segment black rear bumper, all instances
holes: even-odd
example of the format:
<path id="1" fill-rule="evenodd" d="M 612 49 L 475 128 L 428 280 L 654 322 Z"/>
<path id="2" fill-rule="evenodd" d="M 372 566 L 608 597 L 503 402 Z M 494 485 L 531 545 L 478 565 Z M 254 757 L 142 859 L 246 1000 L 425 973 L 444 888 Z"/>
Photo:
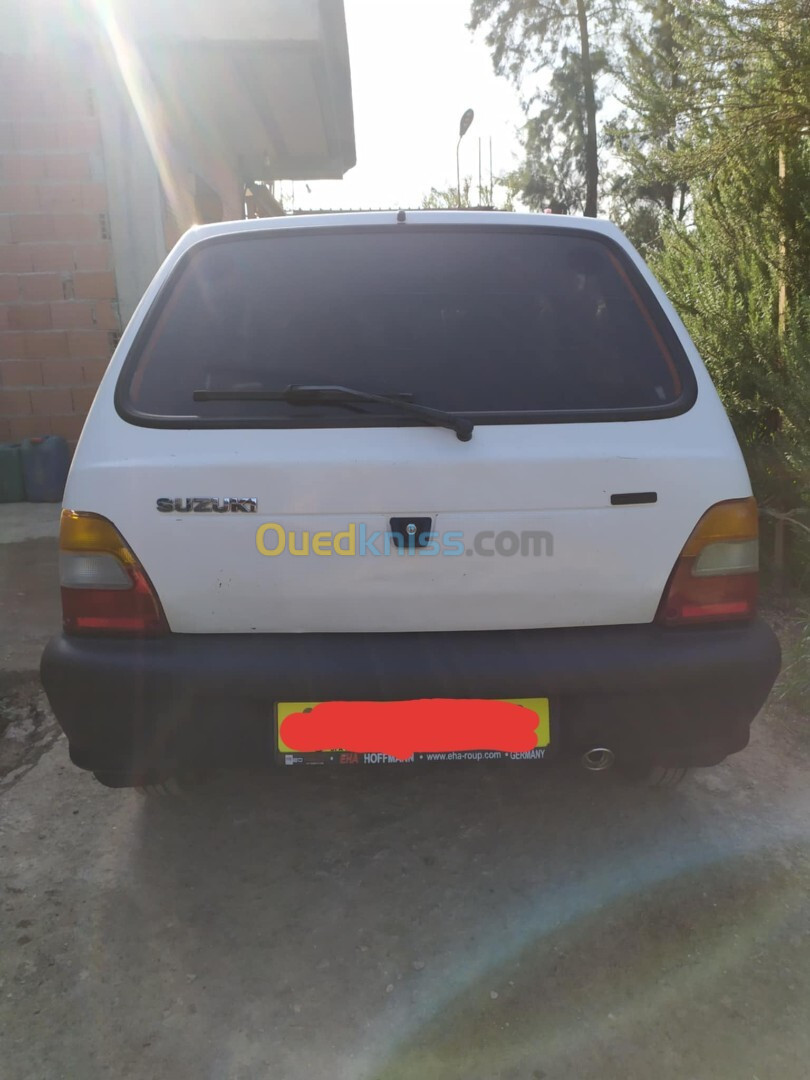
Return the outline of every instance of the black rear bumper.
<path id="1" fill-rule="evenodd" d="M 43 683 L 56 717 L 68 736 L 72 760 L 84 769 L 138 774 L 169 770 L 184 763 L 250 763 L 271 758 L 271 723 L 275 701 L 392 700 L 431 697 L 479 698 L 553 697 L 558 705 L 560 749 L 578 754 L 595 745 L 611 747 L 619 758 L 648 760 L 660 765 L 712 765 L 747 745 L 750 725 L 770 692 L 780 667 L 779 643 L 767 624 L 757 619 L 747 624 L 677 630 L 649 625 L 552 630 L 382 634 L 175 635 L 142 641 L 56 636 L 47 646 L 40 665 Z"/>

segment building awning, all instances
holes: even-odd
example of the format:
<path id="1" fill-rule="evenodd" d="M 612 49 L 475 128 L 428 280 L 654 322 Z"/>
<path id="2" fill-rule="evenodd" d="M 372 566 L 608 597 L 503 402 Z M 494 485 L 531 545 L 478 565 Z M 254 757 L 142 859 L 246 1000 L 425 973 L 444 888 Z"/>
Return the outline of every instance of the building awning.
<path id="1" fill-rule="evenodd" d="M 155 142 L 164 143 L 193 166 L 195 147 L 209 161 L 213 154 L 235 166 L 237 161 L 246 181 L 286 179 L 339 179 L 356 163 L 349 56 L 343 0 L 95 0 L 29 0 L 4 21 L 5 49 L 41 52 L 79 42 L 107 55 L 113 71 L 119 73 L 140 117 Z"/>
<path id="2" fill-rule="evenodd" d="M 259 6 L 252 0 L 231 0 L 226 4 L 209 0 L 172 0 L 144 0 L 135 6 L 128 1 L 121 4 L 121 21 L 139 45 L 140 54 L 160 100 L 174 142 L 218 144 L 231 160 L 239 158 L 246 180 L 305 179 L 340 179 L 356 162 L 349 57 L 342 0 L 267 0 Z"/>
<path id="3" fill-rule="evenodd" d="M 141 56 L 150 74 L 174 145 L 204 143 L 209 151 L 216 144 L 230 160 L 239 160 L 245 180 L 304 179 L 340 179 L 356 162 L 347 49 L 342 53 L 335 39 L 314 41 L 256 42 L 184 42 L 144 44 Z"/>

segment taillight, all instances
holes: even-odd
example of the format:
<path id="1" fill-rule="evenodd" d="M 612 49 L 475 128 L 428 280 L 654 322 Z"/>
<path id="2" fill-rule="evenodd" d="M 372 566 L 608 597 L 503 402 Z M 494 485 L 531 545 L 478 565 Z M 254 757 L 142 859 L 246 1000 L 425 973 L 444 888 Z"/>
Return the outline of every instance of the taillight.
<path id="1" fill-rule="evenodd" d="M 136 636 L 153 636 L 169 632 L 160 602 L 152 584 L 134 554 L 111 522 L 99 515 L 63 509 L 60 526 L 60 576 L 64 630 L 68 633 L 112 633 Z"/>
<path id="2" fill-rule="evenodd" d="M 719 503 L 709 509 L 700 520 L 683 549 L 663 595 L 656 618 L 656 622 L 669 626 L 721 621 L 748 619 L 755 615 L 758 593 L 758 512 L 754 497 Z"/>

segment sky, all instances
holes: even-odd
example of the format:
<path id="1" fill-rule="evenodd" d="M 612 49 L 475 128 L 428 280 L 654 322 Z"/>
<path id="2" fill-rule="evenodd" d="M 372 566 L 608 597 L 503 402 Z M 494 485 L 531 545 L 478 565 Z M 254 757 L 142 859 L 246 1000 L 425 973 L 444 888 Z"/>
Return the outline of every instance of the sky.
<path id="1" fill-rule="evenodd" d="M 459 119 L 467 107 L 475 110 L 474 122 L 461 144 L 461 172 L 473 176 L 475 194 L 478 181 L 478 136 L 482 137 L 484 166 L 488 173 L 489 139 L 492 135 L 494 174 L 503 173 L 516 166 L 520 152 L 518 131 L 524 120 L 518 90 L 505 78 L 496 76 L 481 31 L 474 36 L 467 28 L 471 0 L 344 0 L 351 62 L 357 155 L 357 165 L 340 181 L 313 181 L 309 195 L 303 182 L 294 183 L 295 209 L 364 209 L 418 206 L 430 189 L 456 187 L 456 148 Z M 291 209 L 292 184 L 280 185 L 286 208 Z"/>

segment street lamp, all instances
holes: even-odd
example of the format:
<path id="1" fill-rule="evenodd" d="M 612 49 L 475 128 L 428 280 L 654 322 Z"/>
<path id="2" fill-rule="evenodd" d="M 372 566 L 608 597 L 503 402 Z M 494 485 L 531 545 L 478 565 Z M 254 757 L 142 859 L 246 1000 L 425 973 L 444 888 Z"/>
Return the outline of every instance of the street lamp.
<path id="1" fill-rule="evenodd" d="M 460 158 L 459 153 L 461 140 L 464 136 L 473 122 L 474 116 L 474 111 L 470 108 L 465 111 L 460 119 L 459 130 L 459 137 L 457 145 L 457 202 L 459 209 L 461 206 Z"/>

